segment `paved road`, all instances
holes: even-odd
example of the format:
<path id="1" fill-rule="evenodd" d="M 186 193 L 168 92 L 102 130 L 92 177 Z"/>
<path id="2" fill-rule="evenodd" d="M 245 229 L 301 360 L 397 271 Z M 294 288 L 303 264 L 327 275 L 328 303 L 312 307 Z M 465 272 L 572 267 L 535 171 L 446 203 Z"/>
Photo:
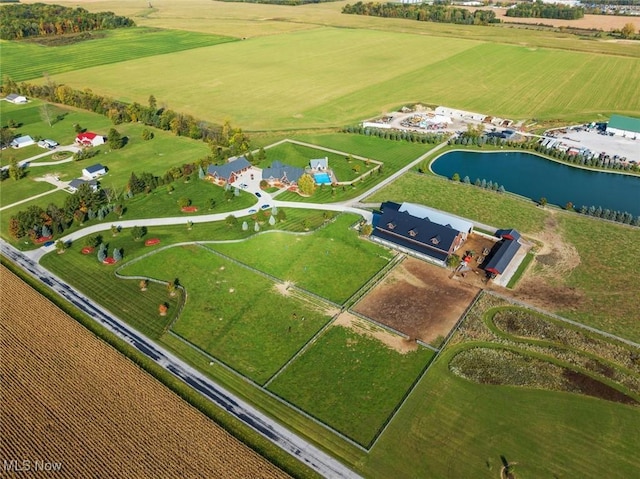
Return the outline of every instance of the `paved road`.
<path id="1" fill-rule="evenodd" d="M 27 257 L 4 241 L 0 239 L 0 252 L 28 273 L 125 341 L 150 358 L 166 370 L 180 379 L 217 405 L 221 407 L 312 469 L 327 478 L 337 478 L 358 479 L 360 476 L 310 443 L 289 431 L 278 423 L 225 389 L 221 387 L 137 331 L 90 299 L 79 292 L 43 268 L 35 261 Z"/>

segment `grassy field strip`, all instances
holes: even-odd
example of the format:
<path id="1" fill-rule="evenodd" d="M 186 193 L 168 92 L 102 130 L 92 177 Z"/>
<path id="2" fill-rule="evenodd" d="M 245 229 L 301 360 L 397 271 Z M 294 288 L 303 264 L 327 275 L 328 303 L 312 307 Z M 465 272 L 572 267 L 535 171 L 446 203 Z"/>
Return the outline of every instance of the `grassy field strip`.
<path id="1" fill-rule="evenodd" d="M 312 337 L 284 364 L 282 366 L 263 386 L 266 390 L 272 382 L 294 361 L 306 351 L 309 347 L 315 343 L 334 322 L 337 316 L 336 315 L 328 322 Z M 281 400 L 283 398 L 278 398 Z"/>
<path id="2" fill-rule="evenodd" d="M 572 320 L 551 312 L 542 310 L 531 305 L 503 295 L 494 291 L 486 291 L 486 294 L 492 295 L 515 304 L 521 307 L 532 310 L 541 314 L 570 325 L 596 334 L 617 341 L 621 342 L 629 346 L 640 349 L 640 344 L 631 340 L 624 338 L 600 329 Z"/>
<path id="3" fill-rule="evenodd" d="M 3 58 L 3 75 L 7 75 L 17 82 L 40 78 L 45 74 L 51 75 L 109 64 L 138 59 L 144 57 L 156 57 L 160 55 L 205 47 L 235 41 L 233 38 L 215 35 L 175 30 L 164 30 L 144 28 L 128 28 L 94 33 L 95 39 L 64 46 L 49 47 L 27 42 L 18 42 L 0 41 Z M 29 57 L 28 63 L 22 60 Z"/>

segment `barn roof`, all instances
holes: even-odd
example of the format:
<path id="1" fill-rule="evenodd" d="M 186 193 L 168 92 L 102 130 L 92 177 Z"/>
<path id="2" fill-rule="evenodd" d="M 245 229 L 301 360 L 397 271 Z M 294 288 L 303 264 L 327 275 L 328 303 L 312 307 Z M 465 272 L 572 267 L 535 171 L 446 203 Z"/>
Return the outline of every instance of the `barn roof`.
<path id="1" fill-rule="evenodd" d="M 489 260 L 484 267 L 485 270 L 496 274 L 502 274 L 520 248 L 520 244 L 514 240 L 504 240 L 494 247 Z"/>
<path id="2" fill-rule="evenodd" d="M 380 238 L 429 256 L 443 261 L 447 258 L 454 242 L 459 233 L 456 229 L 435 223 L 427 219 L 414 216 L 405 211 L 399 211 L 398 204 L 389 202 L 384 204 L 383 213 L 376 218 L 373 235 Z"/>
<path id="3" fill-rule="evenodd" d="M 400 205 L 399 211 L 408 213 L 412 216 L 423 219 L 427 219 L 428 221 L 452 228 L 458 231 L 467 233 L 471 232 L 473 225 L 471 222 L 455 216 L 421 205 L 406 202 Z"/>

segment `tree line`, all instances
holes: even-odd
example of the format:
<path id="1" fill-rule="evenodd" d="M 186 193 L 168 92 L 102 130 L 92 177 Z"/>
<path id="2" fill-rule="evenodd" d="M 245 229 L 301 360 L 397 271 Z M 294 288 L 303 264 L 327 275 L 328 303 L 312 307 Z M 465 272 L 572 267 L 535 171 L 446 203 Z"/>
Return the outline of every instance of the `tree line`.
<path id="1" fill-rule="evenodd" d="M 411 4 L 362 2 L 360 1 L 352 5 L 348 4 L 343 7 L 342 13 L 347 14 L 351 14 L 392 18 L 405 18 L 419 21 L 423 21 L 472 25 L 486 25 L 490 23 L 500 23 L 500 20 L 496 18 L 495 12 L 488 10 L 477 10 L 474 12 L 461 8 L 447 6 L 440 4 Z"/>
<path id="2" fill-rule="evenodd" d="M 178 136 L 183 136 L 206 142 L 212 148 L 212 162 L 224 162 L 230 157 L 240 155 L 250 150 L 250 138 L 240 128 L 232 127 L 228 121 L 221 125 L 212 125 L 187 114 L 180 113 L 158 105 L 156 98 L 151 94 L 146 106 L 136 102 L 129 104 L 104 96 L 95 94 L 89 89 L 76 90 L 66 85 L 49 81 L 41 85 L 23 82 L 19 84 L 8 77 L 4 77 L 2 85 L 2 94 L 17 93 L 24 96 L 38 98 L 49 102 L 62 104 L 83 109 L 106 116 L 115 124 L 139 122 L 152 127 L 171 132 Z"/>
<path id="3" fill-rule="evenodd" d="M 393 130 L 377 128 L 365 128 L 361 126 L 349 126 L 342 129 L 342 133 L 353 133 L 368 136 L 374 136 L 388 140 L 401 141 L 408 141 L 413 143 L 432 144 L 442 143 L 447 137 L 449 135 L 442 133 L 421 133 L 417 132 Z"/>
<path id="4" fill-rule="evenodd" d="M 538 18 L 561 19 L 568 20 L 584 18 L 584 8 L 580 7 L 573 7 L 555 3 L 551 4 L 544 3 L 540 0 L 532 3 L 525 2 L 519 3 L 506 10 L 506 16 L 510 17 L 529 18 Z"/>
<path id="5" fill-rule="evenodd" d="M 19 40 L 24 38 L 60 35 L 98 30 L 111 29 L 136 26 L 134 21 L 126 17 L 116 15 L 112 12 L 106 12 L 92 13 L 83 8 L 71 8 L 58 5 L 38 3 L 32 4 L 21 4 L 17 3 L 3 6 L 0 10 L 0 39 L 7 40 Z"/>

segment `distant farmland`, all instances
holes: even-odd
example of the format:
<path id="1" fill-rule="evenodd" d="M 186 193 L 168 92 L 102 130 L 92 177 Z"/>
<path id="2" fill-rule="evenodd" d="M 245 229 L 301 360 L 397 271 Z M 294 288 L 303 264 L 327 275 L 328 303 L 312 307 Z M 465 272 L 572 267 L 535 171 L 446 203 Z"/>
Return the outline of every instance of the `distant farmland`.
<path id="1" fill-rule="evenodd" d="M 181 31 L 144 28 L 134 28 L 109 31 L 94 32 L 95 39 L 62 46 L 45 46 L 29 42 L 18 42 L 0 41 L 2 52 L 2 76 L 7 75 L 17 82 L 41 78 L 45 74 L 52 75 L 103 65 L 137 59 L 143 57 L 155 56 L 229 42 L 236 40 L 228 37 Z M 160 61 L 157 68 L 163 68 Z M 91 85 L 85 85 L 82 89 Z"/>
<path id="2" fill-rule="evenodd" d="M 117 63 L 56 75 L 53 79 L 81 89 L 86 87 L 126 101 L 145 102 L 151 93 L 175 109 L 215 122 L 230 120 L 248 130 L 264 130 L 343 126 L 411 102 L 441 104 L 510 118 L 591 119 L 598 112 L 640 112 L 640 98 L 629 85 L 640 84 L 640 62 L 634 58 L 479 42 L 468 40 L 362 30 L 320 28 L 315 30 L 252 39 L 161 56 L 151 56 L 127 62 L 126 67 Z M 153 71 L 162 71 L 162 75 L 148 75 Z"/>

